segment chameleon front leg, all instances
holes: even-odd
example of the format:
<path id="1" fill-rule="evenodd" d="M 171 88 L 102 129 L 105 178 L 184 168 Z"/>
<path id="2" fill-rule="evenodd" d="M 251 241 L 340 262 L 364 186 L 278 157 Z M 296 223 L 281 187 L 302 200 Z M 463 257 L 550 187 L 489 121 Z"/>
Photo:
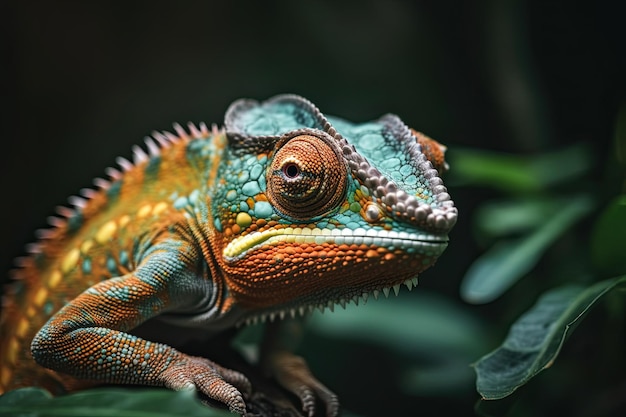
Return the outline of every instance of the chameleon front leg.
<path id="1" fill-rule="evenodd" d="M 245 403 L 241 392 L 250 393 L 250 384 L 246 377 L 235 371 L 224 368 L 206 359 L 186 355 L 167 345 L 146 340 L 126 333 L 150 318 L 193 302 L 200 297 L 199 290 L 206 287 L 192 284 L 203 279 L 194 274 L 190 264 L 192 259 L 170 249 L 173 245 L 163 244 L 154 247 L 132 273 L 103 281 L 86 290 L 54 315 L 42 328 L 35 337 L 31 346 L 32 355 L 39 364 L 57 371 L 82 379 L 94 380 L 104 383 L 161 386 L 177 390 L 197 389 L 212 398 L 226 404 L 232 412 L 245 414 Z"/>
<path id="2" fill-rule="evenodd" d="M 339 409 L 338 397 L 317 379 L 313 375 L 309 369 L 304 358 L 294 354 L 293 350 L 300 340 L 303 324 L 300 319 L 293 319 L 267 324 L 261 351 L 261 366 L 270 375 L 284 388 L 296 395 L 301 401 L 303 411 L 310 417 L 315 416 L 317 399 L 324 404 L 327 417 L 334 417 L 338 415 Z"/>

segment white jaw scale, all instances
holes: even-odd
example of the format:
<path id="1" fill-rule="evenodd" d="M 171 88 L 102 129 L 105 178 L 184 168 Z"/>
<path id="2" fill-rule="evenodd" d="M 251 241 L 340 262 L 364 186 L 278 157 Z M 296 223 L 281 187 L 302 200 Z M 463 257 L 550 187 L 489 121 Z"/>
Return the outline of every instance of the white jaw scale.
<path id="1" fill-rule="evenodd" d="M 247 252 L 261 245 L 269 245 L 282 243 L 313 244 L 333 243 L 338 245 L 343 244 L 371 245 L 386 248 L 418 250 L 426 255 L 439 255 L 445 248 L 447 241 L 447 236 L 438 236 L 426 233 L 414 233 L 358 228 L 353 230 L 348 228 L 338 229 L 326 229 L 301 227 L 287 227 L 280 229 L 272 229 L 260 232 L 254 232 L 234 239 L 224 248 L 223 253 L 225 259 L 229 261 L 237 260 Z"/>

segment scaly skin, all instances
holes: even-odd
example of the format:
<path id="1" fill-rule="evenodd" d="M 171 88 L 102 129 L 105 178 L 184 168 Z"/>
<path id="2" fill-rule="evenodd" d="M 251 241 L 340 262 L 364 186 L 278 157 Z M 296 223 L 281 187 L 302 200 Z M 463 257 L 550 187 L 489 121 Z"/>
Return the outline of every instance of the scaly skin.
<path id="1" fill-rule="evenodd" d="M 0 331 L 0 391 L 36 384 L 57 393 L 103 383 L 135 384 L 197 390 L 227 405 L 231 411 L 245 414 L 245 397 L 252 390 L 246 377 L 203 358 L 188 355 L 178 350 L 183 341 L 218 334 L 239 324 L 297 315 L 385 291 L 404 283 L 411 289 L 417 274 L 431 266 L 447 246 L 447 234 L 456 221 L 457 212 L 438 175 L 446 168 L 442 145 L 406 127 L 397 117 L 388 115 L 374 122 L 355 124 L 323 115 L 313 104 L 297 96 L 282 95 L 261 103 L 243 99 L 233 104 L 225 116 L 225 130 L 175 126 L 176 134 L 156 133 L 146 140 L 147 152 L 135 147 L 133 163 L 120 159 L 121 170 L 108 169 L 109 180 L 96 179 L 96 188 L 70 200 L 74 207 L 57 209 L 61 217 L 51 219 L 53 227 L 40 233 L 40 241 L 30 247 L 31 255 L 21 259 L 16 278 L 4 301 Z M 316 398 L 322 402 L 329 417 L 338 414 L 338 398 L 311 375 L 303 359 L 295 356 L 269 336 L 260 363 L 287 389 L 298 395 L 308 416 L 315 414 Z M 149 331 L 157 326 L 178 331 Z M 273 334 L 281 323 L 273 323 L 268 330 Z"/>

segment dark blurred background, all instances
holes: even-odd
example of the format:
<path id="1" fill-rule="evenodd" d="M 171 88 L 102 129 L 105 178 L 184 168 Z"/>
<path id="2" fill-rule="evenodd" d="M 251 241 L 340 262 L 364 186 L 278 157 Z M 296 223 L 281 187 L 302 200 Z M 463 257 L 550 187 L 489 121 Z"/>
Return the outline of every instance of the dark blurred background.
<path id="1" fill-rule="evenodd" d="M 224 110 L 239 97 L 262 99 L 284 91 L 300 94 L 315 102 L 322 111 L 360 122 L 391 112 L 400 115 L 407 124 L 449 145 L 451 155 L 456 148 L 479 148 L 529 155 L 584 141 L 595 154 L 610 155 L 616 110 L 626 97 L 626 54 L 624 14 L 618 1 L 491 0 L 485 1 L 318 1 L 149 2 L 11 1 L 0 4 L 1 37 L 2 145 L 0 152 L 1 219 L 0 268 L 10 270 L 13 258 L 20 255 L 53 210 L 113 164 L 116 156 L 131 156 L 130 148 L 153 130 L 170 129 L 173 122 L 222 122 Z M 434 270 L 427 272 L 419 286 L 457 301 L 459 282 L 466 268 L 480 250 L 471 234 L 470 213 L 485 195 L 451 184 L 449 189 L 461 213 L 450 247 Z M 368 391 L 348 394 L 348 406 L 364 415 L 381 415 L 371 401 L 394 398 L 396 411 L 408 409 L 425 416 L 427 407 L 471 415 L 475 392 L 464 392 L 453 400 L 397 399 L 396 393 L 376 399 Z M 591 175 L 600 178 L 605 168 L 599 164 Z M 477 310 L 488 321 L 492 310 Z M 350 391 L 334 385 L 336 392 Z"/>

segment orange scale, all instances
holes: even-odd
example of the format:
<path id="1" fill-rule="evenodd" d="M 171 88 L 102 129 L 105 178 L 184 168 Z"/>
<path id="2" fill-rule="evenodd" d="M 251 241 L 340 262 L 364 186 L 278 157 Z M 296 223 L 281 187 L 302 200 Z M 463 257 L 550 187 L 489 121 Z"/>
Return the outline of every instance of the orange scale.
<path id="1" fill-rule="evenodd" d="M 271 260 L 275 262 L 284 262 L 286 258 L 286 257 L 284 254 L 274 251 L 267 257 Z"/>

